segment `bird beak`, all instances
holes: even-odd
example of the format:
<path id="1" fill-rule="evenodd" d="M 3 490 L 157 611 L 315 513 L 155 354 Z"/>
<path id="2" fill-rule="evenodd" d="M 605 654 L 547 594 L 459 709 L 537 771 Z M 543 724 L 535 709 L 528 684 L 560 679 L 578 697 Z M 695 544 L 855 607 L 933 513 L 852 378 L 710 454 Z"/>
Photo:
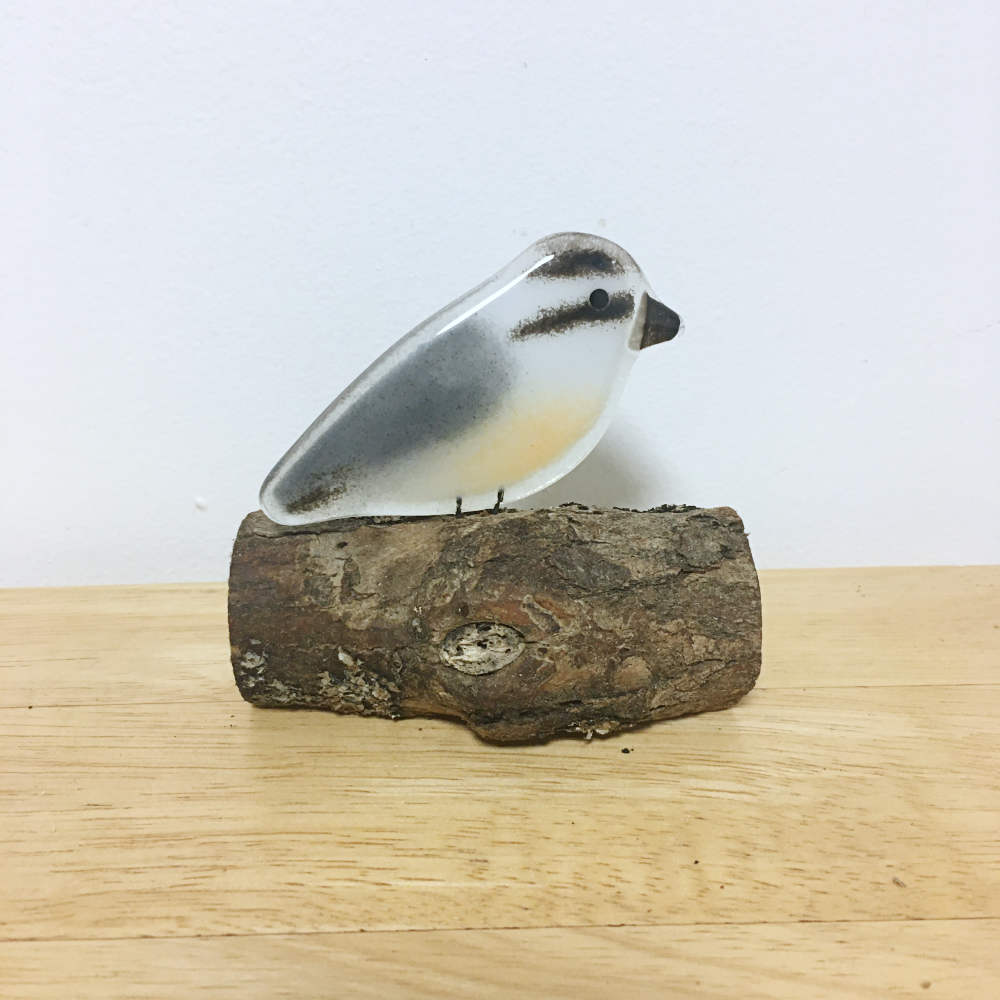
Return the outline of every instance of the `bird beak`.
<path id="1" fill-rule="evenodd" d="M 663 342 L 672 340 L 682 329 L 683 323 L 679 315 L 661 302 L 644 293 L 642 301 L 643 309 L 642 331 L 638 349 L 643 349 Z"/>

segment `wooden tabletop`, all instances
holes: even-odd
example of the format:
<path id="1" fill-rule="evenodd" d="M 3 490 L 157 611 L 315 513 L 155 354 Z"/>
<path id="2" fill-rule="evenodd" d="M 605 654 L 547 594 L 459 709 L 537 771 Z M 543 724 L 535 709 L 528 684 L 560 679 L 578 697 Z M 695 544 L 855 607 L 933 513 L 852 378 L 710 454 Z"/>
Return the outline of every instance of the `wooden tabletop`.
<path id="1" fill-rule="evenodd" d="M 764 668 L 758 688 L 732 710 L 658 724 L 617 738 L 512 748 L 486 746 L 455 722 L 382 720 L 254 709 L 240 700 L 229 667 L 223 585 L 0 590 L 0 998 L 329 997 L 923 997 L 1000 997 L 1000 567 L 764 572 Z"/>

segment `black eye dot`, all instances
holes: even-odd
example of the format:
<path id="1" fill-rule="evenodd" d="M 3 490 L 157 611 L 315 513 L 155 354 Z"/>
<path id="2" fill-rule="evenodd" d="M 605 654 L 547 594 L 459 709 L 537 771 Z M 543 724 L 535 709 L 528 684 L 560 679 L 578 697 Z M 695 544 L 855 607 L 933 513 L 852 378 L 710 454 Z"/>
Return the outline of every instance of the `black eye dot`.
<path id="1" fill-rule="evenodd" d="M 598 288 L 591 292 L 589 299 L 590 305 L 596 310 L 600 311 L 607 307 L 609 300 L 609 295 L 604 289 Z"/>

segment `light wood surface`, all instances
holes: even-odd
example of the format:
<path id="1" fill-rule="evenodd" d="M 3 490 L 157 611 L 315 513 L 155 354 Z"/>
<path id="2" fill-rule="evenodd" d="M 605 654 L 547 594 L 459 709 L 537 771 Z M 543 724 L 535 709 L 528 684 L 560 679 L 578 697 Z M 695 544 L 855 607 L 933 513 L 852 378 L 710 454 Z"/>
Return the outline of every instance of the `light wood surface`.
<path id="1" fill-rule="evenodd" d="M 209 585 L 0 591 L 0 997 L 419 997 L 1000 997 L 1000 568 L 977 567 L 764 572 L 765 656 L 760 686 L 734 709 L 652 726 L 608 741 L 557 740 L 540 747 L 487 747 L 457 723 L 416 720 L 397 722 L 251 709 L 238 698 L 228 666 L 224 586 Z"/>

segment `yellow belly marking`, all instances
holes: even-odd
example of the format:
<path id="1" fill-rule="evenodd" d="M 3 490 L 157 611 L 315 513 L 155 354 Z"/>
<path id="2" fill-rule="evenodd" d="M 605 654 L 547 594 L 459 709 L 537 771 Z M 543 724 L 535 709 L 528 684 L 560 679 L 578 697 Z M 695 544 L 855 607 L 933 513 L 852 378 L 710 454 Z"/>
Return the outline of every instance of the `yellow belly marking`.
<path id="1" fill-rule="evenodd" d="M 521 481 L 553 462 L 588 432 L 603 411 L 603 401 L 589 395 L 566 394 L 542 403 L 521 399 L 485 421 L 483 425 L 449 449 L 447 465 L 458 487 L 468 496 L 495 490 Z"/>

